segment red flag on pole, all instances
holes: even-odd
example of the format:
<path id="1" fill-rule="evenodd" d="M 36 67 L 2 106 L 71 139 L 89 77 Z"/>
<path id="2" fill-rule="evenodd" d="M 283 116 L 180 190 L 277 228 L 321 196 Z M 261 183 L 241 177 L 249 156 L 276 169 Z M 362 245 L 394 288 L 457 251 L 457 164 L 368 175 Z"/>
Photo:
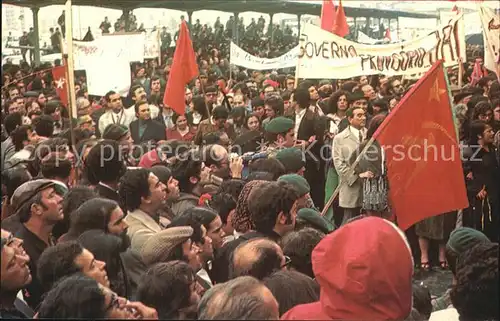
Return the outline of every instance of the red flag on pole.
<path id="1" fill-rule="evenodd" d="M 184 115 L 185 111 L 185 86 L 195 77 L 199 74 L 198 65 L 197 65 L 192 43 L 186 22 L 184 20 L 181 25 L 178 39 L 176 45 L 171 69 L 164 96 L 163 103 L 168 106 L 170 106 L 176 113 Z"/>
<path id="2" fill-rule="evenodd" d="M 380 126 L 373 136 L 380 145 L 384 147 L 390 191 L 390 200 L 399 225 L 404 230 L 423 219 L 459 209 L 466 208 L 468 203 L 461 161 L 461 157 L 449 99 L 442 61 L 438 61 L 402 100 L 400 104 L 394 109 Z"/>
<path id="3" fill-rule="evenodd" d="M 332 0 L 324 0 L 322 5 L 321 12 L 321 28 L 326 31 L 331 32 L 333 32 L 335 15 L 335 8 L 334 4 Z"/>
<path id="4" fill-rule="evenodd" d="M 64 66 L 60 66 L 52 68 L 52 74 L 54 83 L 55 81 L 55 86 L 56 92 L 61 101 L 64 105 L 64 106 L 68 107 L 68 103 L 67 88 L 68 84 L 67 83 L 65 68 L 67 68 L 63 65 Z"/>
<path id="5" fill-rule="evenodd" d="M 349 28 L 345 14 L 342 4 L 342 0 L 339 0 L 339 4 L 335 15 L 335 24 L 333 28 L 333 33 L 341 37 L 345 37 L 349 32 Z"/>

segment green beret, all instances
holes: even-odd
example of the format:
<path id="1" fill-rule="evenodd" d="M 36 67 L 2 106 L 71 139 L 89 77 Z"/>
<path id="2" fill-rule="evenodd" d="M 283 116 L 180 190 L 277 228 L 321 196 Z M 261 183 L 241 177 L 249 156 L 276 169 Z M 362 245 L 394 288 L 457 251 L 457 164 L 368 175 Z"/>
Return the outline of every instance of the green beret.
<path id="1" fill-rule="evenodd" d="M 294 128 L 294 121 L 288 118 L 281 116 L 273 119 L 269 121 L 269 122 L 265 127 L 265 131 L 269 133 L 275 133 L 275 134 L 288 132 L 290 129 Z"/>
<path id="2" fill-rule="evenodd" d="M 276 155 L 276 159 L 280 161 L 284 166 L 287 173 L 294 173 L 298 172 L 301 168 L 305 166 L 305 161 L 303 160 L 303 156 L 301 150 L 297 148 L 290 148 L 280 149 Z"/>
<path id="3" fill-rule="evenodd" d="M 278 181 L 283 181 L 288 183 L 294 186 L 294 187 L 298 192 L 300 197 L 304 196 L 305 195 L 310 192 L 310 187 L 306 179 L 303 177 L 297 174 L 286 174 L 288 175 L 283 175 L 278 178 Z"/>
<path id="4" fill-rule="evenodd" d="M 448 241 L 446 247 L 454 252 L 458 255 L 462 254 L 467 250 L 479 243 L 486 242 L 491 242 L 486 235 L 479 231 L 471 228 L 466 227 L 462 227 L 456 229 L 451 233 Z"/>
<path id="5" fill-rule="evenodd" d="M 321 231 L 326 234 L 331 233 L 334 229 L 334 225 L 326 219 L 317 211 L 311 208 L 303 208 L 298 211 L 297 215 L 297 219 L 305 222 L 311 225 L 315 228 Z"/>

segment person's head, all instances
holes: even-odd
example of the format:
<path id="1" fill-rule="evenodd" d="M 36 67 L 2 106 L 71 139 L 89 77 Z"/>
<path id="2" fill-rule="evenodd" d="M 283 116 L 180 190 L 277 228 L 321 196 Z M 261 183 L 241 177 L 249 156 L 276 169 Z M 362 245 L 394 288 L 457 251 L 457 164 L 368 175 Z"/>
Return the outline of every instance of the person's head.
<path id="1" fill-rule="evenodd" d="M 158 263 L 167 262 L 177 260 L 185 262 L 196 272 L 202 268 L 202 263 L 199 255 L 201 250 L 195 243 L 203 238 L 202 229 L 201 224 L 192 220 L 192 224 L 176 226 L 169 226 L 160 232 L 153 235 L 146 241 L 141 249 L 141 256 L 144 263 L 148 266 Z"/>
<path id="2" fill-rule="evenodd" d="M 391 222 L 378 217 L 369 216 L 350 221 L 334 232 L 324 237 L 314 249 L 311 257 L 315 278 L 321 289 L 321 296 L 330 302 L 344 302 L 343 306 L 347 307 L 347 312 L 336 314 L 336 318 L 342 318 L 342 315 L 349 315 L 348 319 L 369 320 L 404 320 L 409 314 L 412 308 L 412 291 L 413 259 L 410 247 L 403 232 Z M 378 309 L 381 305 L 385 309 Z M 342 288 L 342 292 L 337 291 Z"/>
<path id="3" fill-rule="evenodd" d="M 335 114 L 339 112 L 343 113 L 347 110 L 348 106 L 348 94 L 346 91 L 340 90 L 338 91 L 337 91 L 331 95 L 328 101 L 328 113 Z"/>
<path id="4" fill-rule="evenodd" d="M 76 238 L 86 231 L 93 229 L 98 229 L 114 235 L 121 236 L 126 235 L 126 231 L 129 226 L 123 221 L 124 215 L 122 210 L 115 201 L 107 199 L 96 197 L 83 202 L 75 211 L 70 214 L 70 229 L 69 234 Z"/>
<path id="5" fill-rule="evenodd" d="M 212 115 L 213 121 L 216 127 L 220 129 L 224 128 L 224 126 L 229 116 L 229 113 L 225 106 L 216 106 L 212 111 Z"/>
<path id="6" fill-rule="evenodd" d="M 198 320 L 279 320 L 279 310 L 277 301 L 267 287 L 256 279 L 248 276 L 237 278 L 221 284 L 216 285 L 207 291 L 202 298 L 198 306 Z"/>
<path id="7" fill-rule="evenodd" d="M 128 169 L 120 180 L 119 191 L 120 197 L 123 203 L 129 211 L 134 211 L 138 209 L 141 209 L 153 216 L 158 208 L 159 209 L 166 199 L 166 187 L 150 170 L 142 168 L 137 169 Z"/>
<path id="8" fill-rule="evenodd" d="M 95 259 L 93 254 L 76 241 L 69 241 L 60 243 L 45 249 L 37 261 L 37 277 L 45 291 L 49 291 L 56 282 L 67 276 L 80 272 L 96 281 L 104 286 L 109 287 L 109 282 L 106 270 L 106 263 Z"/>
<path id="9" fill-rule="evenodd" d="M 368 98 L 364 96 L 364 94 L 360 89 L 359 91 L 355 91 L 348 97 L 349 103 L 349 107 L 351 108 L 352 107 L 361 108 L 366 111 L 368 107 Z"/>
<path id="10" fill-rule="evenodd" d="M 172 120 L 178 130 L 184 130 L 188 127 L 188 123 L 186 115 L 183 115 L 175 113 L 172 116 Z"/>
<path id="11" fill-rule="evenodd" d="M 78 237 L 78 241 L 80 244 L 94 255 L 95 260 L 100 261 L 105 263 L 105 268 L 108 277 L 109 283 L 108 287 L 120 295 L 125 297 L 127 294 L 127 288 L 125 272 L 122 263 L 121 254 L 128 249 L 130 243 L 119 236 L 107 233 L 101 229 L 92 229 L 86 231 Z"/>
<path id="12" fill-rule="evenodd" d="M 384 99 L 377 99 L 372 102 L 373 113 L 374 115 L 381 114 L 387 114 L 389 109 L 387 101 Z"/>
<path id="13" fill-rule="evenodd" d="M 14 167 L 2 170 L 1 176 L 2 192 L 1 190 L 2 196 L 7 196 L 6 202 L 10 204 L 10 200 L 16 189 L 24 183 L 30 181 L 32 177 L 28 170 L 23 166 L 14 166 Z"/>
<path id="14" fill-rule="evenodd" d="M 283 99 L 279 96 L 271 96 L 265 99 L 264 107 L 265 113 L 267 118 L 271 118 L 272 119 L 283 115 L 284 111 L 284 104 Z"/>
<path id="15" fill-rule="evenodd" d="M 90 115 L 91 111 L 91 105 L 90 101 L 86 98 L 84 97 L 80 97 L 76 99 L 77 116 L 80 117 L 86 115 Z"/>
<path id="16" fill-rule="evenodd" d="M 359 107 L 350 107 L 347 111 L 346 113 L 349 124 L 351 126 L 357 129 L 361 129 L 361 128 L 365 127 L 366 121 L 366 115 L 364 109 Z"/>
<path id="17" fill-rule="evenodd" d="M 297 200 L 299 196 L 293 186 L 285 182 L 268 182 L 263 184 L 257 189 L 253 190 L 249 196 L 249 210 L 257 231 L 270 234 L 273 231 L 282 236 L 294 229 L 297 207 Z"/>
<path id="18" fill-rule="evenodd" d="M 43 113 L 46 115 L 51 116 L 54 121 L 56 122 L 61 120 L 61 113 L 62 103 L 59 101 L 55 100 L 51 100 L 46 103 L 43 109 Z"/>
<path id="19" fill-rule="evenodd" d="M 461 227 L 456 229 L 451 232 L 445 249 L 446 259 L 450 269 L 455 278 L 456 273 L 456 269 L 459 257 L 465 252 L 474 246 L 480 243 L 486 242 L 490 242 L 487 236 L 481 232 L 475 229 L 467 227 Z"/>
<path id="20" fill-rule="evenodd" d="M 284 236 L 281 242 L 283 253 L 290 258 L 290 264 L 288 265 L 288 269 L 300 272 L 312 278 L 314 278 L 311 259 L 312 251 L 323 238 L 326 235 L 313 228 L 304 228 L 298 231 L 293 231 Z"/>
<path id="21" fill-rule="evenodd" d="M 109 91 L 105 96 L 105 99 L 107 103 L 107 107 L 111 110 L 117 113 L 121 111 L 123 108 L 122 100 L 120 94 L 117 93 L 113 91 Z"/>
<path id="22" fill-rule="evenodd" d="M 254 238 L 239 245 L 232 254 L 229 266 L 229 278 L 232 279 L 243 276 L 251 276 L 261 280 L 270 275 L 275 271 L 286 268 L 289 263 L 289 259 L 285 257 L 282 250 L 275 242 L 265 238 Z"/>
<path id="23" fill-rule="evenodd" d="M 285 170 L 285 174 L 297 174 L 303 176 L 305 169 L 305 161 L 302 153 L 299 149 L 295 148 L 286 148 L 280 150 L 276 155 L 276 159 L 284 166 Z"/>
<path id="24" fill-rule="evenodd" d="M 296 190 L 298 197 L 296 201 L 296 206 L 297 210 L 307 207 L 307 204 L 310 199 L 310 186 L 306 179 L 302 176 L 298 174 L 293 173 L 291 174 L 286 174 L 279 177 L 278 182 L 283 182 L 288 183 Z"/>
<path id="25" fill-rule="evenodd" d="M 19 113 L 14 113 L 10 114 L 10 113 L 5 117 L 4 122 L 4 127 L 8 135 L 11 136 L 12 132 L 18 127 L 22 125 L 22 115 Z"/>
<path id="26" fill-rule="evenodd" d="M 472 120 L 479 120 L 484 122 L 488 124 L 492 122 L 493 116 L 493 110 L 492 106 L 489 102 L 485 101 L 481 101 L 475 105 L 473 112 Z"/>
<path id="27" fill-rule="evenodd" d="M 119 143 L 116 141 L 108 139 L 104 139 L 91 148 L 85 160 L 85 166 L 87 169 L 88 178 L 91 183 L 96 184 L 100 182 L 111 183 L 116 183 L 126 170 L 124 160 L 120 151 L 121 149 Z"/>
<path id="28" fill-rule="evenodd" d="M 221 229 L 224 235 L 233 235 L 234 229 L 231 223 L 230 217 L 234 214 L 234 210 L 236 209 L 236 204 L 237 196 L 235 199 L 232 195 L 222 191 L 220 191 L 213 196 L 209 202 L 209 206 L 217 213 L 220 218 L 222 223 L 222 227 Z"/>
<path id="29" fill-rule="evenodd" d="M 209 168 L 211 173 L 223 179 L 230 178 L 229 157 L 228 151 L 223 146 L 215 144 L 203 146 L 202 153 L 202 159 L 207 167 Z"/>
<path id="30" fill-rule="evenodd" d="M 120 155 L 126 155 L 132 151 L 133 147 L 133 141 L 128 127 L 124 125 L 118 124 L 109 124 L 104 130 L 102 134 L 102 138 L 108 140 L 113 140 L 119 143 Z"/>
<path id="31" fill-rule="evenodd" d="M 389 87 L 388 85 L 388 90 L 390 94 L 398 96 L 402 96 L 405 90 L 405 89 L 401 83 L 400 79 L 396 78 L 394 78 L 388 81 Z"/>
<path id="32" fill-rule="evenodd" d="M 182 216 L 186 215 L 190 216 L 204 226 L 207 232 L 206 235 L 211 241 L 212 246 L 214 250 L 222 248 L 224 233 L 222 229 L 223 224 L 220 216 L 212 209 L 205 207 L 195 207 L 184 211 L 186 212 L 181 213 Z M 211 253 L 207 253 L 209 257 Z"/>
<path id="33" fill-rule="evenodd" d="M 19 291 L 32 282 L 32 276 L 28 264 L 30 259 L 22 247 L 23 241 L 12 236 L 12 234 L 2 229 L 1 242 L 1 256 L 0 295 L 3 300 L 8 298 L 13 299 Z"/>
<path id="34" fill-rule="evenodd" d="M 179 186 L 179 182 L 173 177 L 172 172 L 169 168 L 160 164 L 157 164 L 151 167 L 150 171 L 157 176 L 160 181 L 166 186 L 167 200 L 174 201 L 178 199 L 180 194 Z"/>
<path id="35" fill-rule="evenodd" d="M 292 75 L 288 75 L 286 78 L 286 90 L 287 90 L 291 92 L 294 90 L 295 83 L 295 79 Z"/>
<path id="36" fill-rule="evenodd" d="M 186 87 L 185 96 L 185 100 L 186 104 L 188 104 L 192 102 L 193 96 L 191 89 L 187 88 Z"/>
<path id="37" fill-rule="evenodd" d="M 288 118 L 280 116 L 272 119 L 266 124 L 265 128 L 267 141 L 270 143 L 273 143 L 281 147 L 293 147 L 295 143 L 295 137 L 294 128 L 295 126 L 294 121 Z"/>
<path id="38" fill-rule="evenodd" d="M 255 114 L 251 114 L 247 115 L 243 124 L 245 128 L 251 131 L 258 131 L 260 128 L 261 124 L 260 119 L 258 115 L 254 113 Z"/>
<path id="39" fill-rule="evenodd" d="M 62 202 L 62 198 L 56 190 L 56 185 L 53 181 L 45 179 L 39 179 L 26 182 L 17 188 L 14 192 L 11 204 L 14 210 L 19 215 L 20 223 L 25 223 L 30 222 L 41 227 L 48 226 L 52 226 L 57 222 L 63 219 Z"/>
<path id="40" fill-rule="evenodd" d="M 392 96 L 388 98 L 389 104 L 388 111 L 391 112 L 398 104 L 400 100 L 400 97 L 396 96 Z"/>
<path id="41" fill-rule="evenodd" d="M 54 121 L 52 117 L 48 115 L 44 114 L 37 118 L 33 121 L 33 127 L 38 136 L 44 137 L 48 137 L 47 138 L 52 136 L 54 131 Z"/>
<path id="42" fill-rule="evenodd" d="M 245 107 L 246 104 L 244 96 L 242 94 L 238 94 L 234 96 L 233 101 L 233 107 Z"/>
<path id="43" fill-rule="evenodd" d="M 152 76 L 150 82 L 151 89 L 151 93 L 157 94 L 160 93 L 161 87 L 161 82 L 159 77 L 157 76 Z"/>
<path id="44" fill-rule="evenodd" d="M 260 158 L 250 163 L 249 168 L 250 174 L 254 173 L 265 172 L 271 174 L 271 180 L 277 180 L 278 178 L 286 173 L 286 169 L 283 165 L 278 159 L 274 158 Z"/>
<path id="45" fill-rule="evenodd" d="M 8 98 L 12 100 L 16 99 L 20 94 L 18 88 L 14 86 L 10 87 L 8 87 Z"/>
<path id="46" fill-rule="evenodd" d="M 456 271 L 456 283 L 451 290 L 450 297 L 454 307 L 460 316 L 460 320 L 495 320 L 499 318 L 498 303 L 500 299 L 498 285 L 499 278 L 498 265 L 498 261 L 499 247 L 498 243 L 483 242 L 476 245 L 459 256 Z"/>
<path id="47" fill-rule="evenodd" d="M 212 104 L 216 103 L 217 97 L 217 88 L 214 86 L 208 86 L 205 90 L 205 101 L 208 103 Z"/>
<path id="48" fill-rule="evenodd" d="M 277 270 L 263 280 L 263 284 L 269 289 L 276 299 L 279 305 L 280 316 L 297 305 L 302 304 L 306 304 L 316 302 L 319 300 L 319 294 L 320 290 L 318 285 L 311 277 L 295 271 L 285 270 Z"/>
<path id="49" fill-rule="evenodd" d="M 494 143 L 494 132 L 491 126 L 482 121 L 476 120 L 471 123 L 469 134 L 469 139 L 470 139 L 469 143 L 473 145 L 477 144 L 482 145 L 488 145 Z"/>
<path id="50" fill-rule="evenodd" d="M 212 244 L 212 240 L 207 233 L 207 229 L 203 223 L 207 224 L 209 227 L 211 222 L 217 230 L 214 234 L 221 233 L 220 229 L 218 229 L 218 225 L 221 225 L 220 220 L 217 220 L 217 215 L 212 211 L 208 211 L 187 209 L 179 215 L 174 218 L 168 227 L 184 227 L 189 226 L 194 230 L 191 239 L 199 250 L 198 256 L 203 264 L 214 259 L 214 252 Z M 209 215 L 209 218 L 202 217 L 203 213 Z M 196 264 L 196 261 L 191 263 Z"/>
<path id="51" fill-rule="evenodd" d="M 72 162 L 67 156 L 61 153 L 53 152 L 46 156 L 42 159 L 40 165 L 40 171 L 43 177 L 47 179 L 52 179 L 60 181 L 64 183 L 64 184 L 68 184 L 72 168 Z"/>
<path id="52" fill-rule="evenodd" d="M 37 141 L 38 138 L 31 125 L 22 125 L 13 130 L 11 134 L 12 142 L 16 151 L 22 150 L 25 146 L 30 145 L 35 145 Z"/>
<path id="53" fill-rule="evenodd" d="M 195 313 L 200 297 L 196 290 L 196 278 L 192 268 L 186 262 L 176 260 L 163 263 L 158 263 L 150 267 L 141 277 L 137 290 L 137 299 L 144 304 L 156 309 L 160 319 L 183 319 Z"/>
<path id="54" fill-rule="evenodd" d="M 147 94 L 143 86 L 141 85 L 133 85 L 130 90 L 130 96 L 131 98 L 134 102 L 135 103 L 142 100 L 143 101 L 147 101 Z"/>
<path id="55" fill-rule="evenodd" d="M 57 282 L 51 290 L 47 293 L 38 310 L 38 318 L 43 319 L 85 319 L 89 320 L 100 319 L 130 319 L 135 318 L 132 312 L 124 307 L 128 299 L 117 296 L 114 292 L 103 286 L 93 279 L 81 273 L 76 273 L 72 275 L 64 278 Z"/>
<path id="56" fill-rule="evenodd" d="M 255 97 L 257 98 L 252 99 L 251 104 L 253 112 L 262 120 L 265 114 L 265 104 L 263 100 L 259 97 Z"/>
<path id="57" fill-rule="evenodd" d="M 184 159 L 178 160 L 173 164 L 172 169 L 172 173 L 174 178 L 179 182 L 178 187 L 179 185 L 180 192 L 187 193 L 192 193 L 199 184 L 200 183 L 202 170 L 206 168 L 202 162 L 194 156 L 188 156 Z"/>
<path id="58" fill-rule="evenodd" d="M 151 119 L 151 114 L 149 105 L 147 101 L 143 100 L 137 100 L 134 106 L 136 115 L 139 120 L 146 121 Z"/>

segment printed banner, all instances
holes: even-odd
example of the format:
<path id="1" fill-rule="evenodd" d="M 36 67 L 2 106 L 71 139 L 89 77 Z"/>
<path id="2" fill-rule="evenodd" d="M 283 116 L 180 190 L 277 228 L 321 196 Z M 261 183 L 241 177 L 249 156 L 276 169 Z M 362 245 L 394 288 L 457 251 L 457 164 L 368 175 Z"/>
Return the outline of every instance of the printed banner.
<path id="1" fill-rule="evenodd" d="M 485 48 L 484 65 L 487 69 L 494 71 L 500 77 L 499 65 L 500 63 L 500 16 L 493 10 L 484 6 L 481 6 L 479 12 L 481 20 L 483 31 L 483 35 Z"/>
<path id="2" fill-rule="evenodd" d="M 142 62 L 144 58 L 145 38 L 145 34 L 131 34 L 127 35 L 105 35 L 93 41 L 89 42 L 73 41 L 74 67 L 75 70 L 87 70 L 91 64 L 103 64 L 101 60 L 114 61 L 124 61 L 131 62 L 138 61 Z"/>
<path id="3" fill-rule="evenodd" d="M 144 44 L 144 59 L 151 59 L 158 58 L 160 55 L 160 44 L 159 31 L 155 32 L 154 32 L 147 34 L 146 35 L 146 36 Z"/>
<path id="4" fill-rule="evenodd" d="M 86 70 L 87 86 L 88 92 L 90 95 L 103 96 L 108 92 L 112 90 L 118 93 L 123 97 L 127 96 L 131 85 L 130 64 L 128 61 L 121 60 L 111 61 L 102 60 L 102 62 L 91 66 L 87 66 Z"/>
<path id="5" fill-rule="evenodd" d="M 382 74 L 389 75 L 410 75 L 427 71 L 437 60 L 444 60 L 444 66 L 452 66 L 458 64 L 459 58 L 465 59 L 465 37 L 463 31 L 463 15 L 462 13 L 441 27 L 425 36 L 409 41 L 383 45 L 371 45 L 361 44 L 344 39 L 311 24 L 305 24 L 301 32 L 299 43 L 300 48 L 298 63 L 296 72 L 299 78 L 322 79 L 344 79 L 364 75 Z"/>
<path id="6" fill-rule="evenodd" d="M 297 59 L 299 51 L 299 46 L 294 48 L 285 54 L 279 57 L 275 58 L 262 58 L 254 56 L 244 50 L 232 42 L 231 41 L 230 50 L 230 62 L 231 64 L 254 70 L 264 70 L 279 69 L 286 68 L 295 67 L 297 63 Z"/>

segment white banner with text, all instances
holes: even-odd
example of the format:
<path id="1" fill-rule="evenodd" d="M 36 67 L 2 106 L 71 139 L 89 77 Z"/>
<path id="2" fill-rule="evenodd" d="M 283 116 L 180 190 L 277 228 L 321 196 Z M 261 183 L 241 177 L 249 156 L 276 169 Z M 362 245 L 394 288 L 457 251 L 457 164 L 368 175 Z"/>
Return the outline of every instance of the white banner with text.
<path id="1" fill-rule="evenodd" d="M 344 79 L 364 75 L 382 74 L 389 75 L 410 75 L 425 72 L 438 60 L 444 60 L 444 66 L 453 66 L 458 64 L 459 58 L 465 59 L 465 36 L 463 30 L 463 13 L 458 16 L 436 30 L 426 35 L 410 41 L 380 45 L 370 45 L 353 42 L 337 36 L 311 24 L 304 24 L 299 41 L 299 57 L 296 71 L 299 78 L 320 79 Z"/>
<path id="2" fill-rule="evenodd" d="M 298 46 L 281 56 L 274 58 L 263 58 L 252 55 L 241 48 L 232 42 L 231 41 L 230 50 L 230 63 L 234 65 L 240 66 L 248 69 L 259 70 L 268 70 L 295 67 L 297 63 L 297 59 L 299 51 L 299 47 Z"/>

